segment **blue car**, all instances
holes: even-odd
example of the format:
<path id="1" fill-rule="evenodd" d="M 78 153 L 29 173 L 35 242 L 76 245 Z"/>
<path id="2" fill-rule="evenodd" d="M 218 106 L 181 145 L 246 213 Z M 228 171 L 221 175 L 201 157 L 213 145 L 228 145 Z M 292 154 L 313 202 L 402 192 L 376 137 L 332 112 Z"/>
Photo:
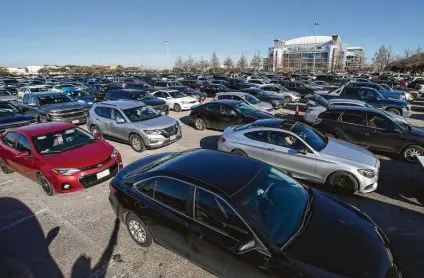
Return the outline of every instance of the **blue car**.
<path id="1" fill-rule="evenodd" d="M 367 87 L 375 89 L 381 93 L 384 97 L 400 100 L 406 101 L 406 97 L 404 92 L 400 91 L 391 91 L 386 89 L 382 86 L 380 84 L 368 82 L 350 82 L 346 85 L 349 87 Z"/>
<path id="2" fill-rule="evenodd" d="M 96 100 L 95 96 L 85 91 L 79 90 L 73 90 L 71 91 L 67 91 L 66 94 L 69 97 L 74 101 L 81 102 L 79 103 L 84 103 L 91 107 Z"/>

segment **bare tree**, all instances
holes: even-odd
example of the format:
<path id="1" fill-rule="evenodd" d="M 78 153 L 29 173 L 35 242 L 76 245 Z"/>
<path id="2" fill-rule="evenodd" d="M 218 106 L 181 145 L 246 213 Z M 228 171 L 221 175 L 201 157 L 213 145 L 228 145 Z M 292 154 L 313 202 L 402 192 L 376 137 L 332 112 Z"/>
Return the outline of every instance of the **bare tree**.
<path id="1" fill-rule="evenodd" d="M 195 65 L 196 61 L 193 59 L 191 55 L 190 54 L 188 58 L 183 64 L 183 68 L 185 72 L 190 72 L 195 69 Z"/>
<path id="2" fill-rule="evenodd" d="M 244 55 L 243 53 L 242 55 L 238 61 L 237 64 L 237 66 L 241 72 L 245 72 L 248 66 L 248 62 L 245 56 Z"/>
<path id="3" fill-rule="evenodd" d="M 210 62 L 210 65 L 214 73 L 216 73 L 217 69 L 219 69 L 220 65 L 220 63 L 218 58 L 215 52 L 213 52 Z"/>
<path id="4" fill-rule="evenodd" d="M 378 72 L 381 73 L 386 68 L 388 64 L 394 61 L 394 55 L 390 46 L 388 48 L 384 45 L 382 45 L 375 54 L 373 60 L 375 66 Z"/>
<path id="5" fill-rule="evenodd" d="M 261 63 L 262 62 L 260 56 L 257 54 L 255 54 L 252 59 L 250 63 L 250 64 L 254 69 L 255 72 L 260 69 Z"/>
<path id="6" fill-rule="evenodd" d="M 203 72 L 208 69 L 209 65 L 209 62 L 208 61 L 203 59 L 203 58 L 202 56 L 198 63 L 198 66 L 201 72 Z"/>
<path id="7" fill-rule="evenodd" d="M 233 69 L 234 68 L 234 64 L 233 60 L 229 57 L 228 57 L 224 60 L 223 64 L 227 69 L 229 71 Z"/>
<path id="8" fill-rule="evenodd" d="M 178 56 L 174 66 L 174 71 L 181 72 L 183 71 L 184 67 L 184 62 L 181 56 Z"/>
<path id="9" fill-rule="evenodd" d="M 404 51 L 405 57 L 405 58 L 409 58 L 408 57 L 413 55 L 413 51 L 409 50 L 411 49 L 407 49 Z"/>
<path id="10" fill-rule="evenodd" d="M 419 46 L 421 45 L 418 45 L 416 50 L 415 50 L 413 54 L 417 55 L 418 54 L 422 53 L 422 47 Z"/>

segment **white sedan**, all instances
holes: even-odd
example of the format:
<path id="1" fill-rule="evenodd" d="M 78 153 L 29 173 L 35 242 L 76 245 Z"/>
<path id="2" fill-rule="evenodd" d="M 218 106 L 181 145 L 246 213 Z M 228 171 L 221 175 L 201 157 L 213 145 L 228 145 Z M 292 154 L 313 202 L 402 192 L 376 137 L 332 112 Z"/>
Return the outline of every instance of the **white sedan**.
<path id="1" fill-rule="evenodd" d="M 154 96 L 165 101 L 169 107 L 171 109 L 177 112 L 179 112 L 185 110 L 190 110 L 192 106 L 200 104 L 197 99 L 194 98 L 190 96 L 188 96 L 181 92 L 177 90 L 167 89 L 163 89 L 165 90 L 159 90 L 155 92 L 152 93 Z"/>

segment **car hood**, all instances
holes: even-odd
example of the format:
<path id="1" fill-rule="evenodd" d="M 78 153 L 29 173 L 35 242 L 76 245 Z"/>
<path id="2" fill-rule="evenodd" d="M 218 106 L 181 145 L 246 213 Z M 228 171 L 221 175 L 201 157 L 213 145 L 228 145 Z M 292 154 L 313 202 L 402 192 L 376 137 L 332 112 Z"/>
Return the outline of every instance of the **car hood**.
<path id="1" fill-rule="evenodd" d="M 41 106 L 41 109 L 47 111 L 53 111 L 51 112 L 65 110 L 77 109 L 81 109 L 89 107 L 86 104 L 77 102 L 68 102 L 64 103 L 50 104 Z"/>
<path id="2" fill-rule="evenodd" d="M 251 114 L 247 115 L 247 119 L 248 118 L 254 121 L 261 119 L 274 118 L 271 114 L 264 112 L 258 111 L 256 112 L 255 112 Z"/>
<path id="3" fill-rule="evenodd" d="M 99 139 L 94 142 L 83 146 L 60 153 L 47 155 L 43 155 L 43 159 L 44 163 L 49 165 L 53 168 L 80 168 L 95 165 L 105 160 L 112 154 L 114 147 L 102 140 Z"/>
<path id="4" fill-rule="evenodd" d="M 190 96 L 187 96 L 182 98 L 178 98 L 175 100 L 181 101 L 185 101 L 190 102 L 197 101 L 196 99 Z"/>
<path id="5" fill-rule="evenodd" d="M 320 151 L 321 155 L 329 159 L 333 159 L 337 158 L 342 159 L 348 162 L 355 162 L 360 164 L 367 165 L 372 167 L 376 167 L 378 159 L 377 160 L 376 156 L 364 148 L 338 139 L 333 138 L 329 138 L 327 145 L 324 149 Z"/>
<path id="6" fill-rule="evenodd" d="M 2 101 L 10 101 L 17 100 L 17 97 L 13 95 L 9 95 L 11 96 L 1 96 L 0 99 Z"/>
<path id="7" fill-rule="evenodd" d="M 272 108 L 272 105 L 268 103 L 264 102 L 260 102 L 253 105 L 253 106 L 260 109 L 268 109 Z"/>
<path id="8" fill-rule="evenodd" d="M 382 236 L 377 230 L 375 224 L 365 215 L 341 201 L 334 200 L 328 196 L 316 190 L 312 190 L 314 198 L 311 210 L 312 215 L 303 233 L 299 235 L 287 249 L 288 255 L 298 261 L 341 275 L 348 277 L 386 277 L 386 271 L 392 264 Z"/>
<path id="9" fill-rule="evenodd" d="M 17 122 L 33 120 L 35 118 L 30 115 L 24 114 L 12 114 L 8 115 L 0 115 L 0 124 L 12 124 L 13 122 Z"/>
<path id="10" fill-rule="evenodd" d="M 410 126 L 411 128 L 410 132 L 414 134 L 415 135 L 423 137 L 423 141 L 424 139 L 424 129 L 418 127 L 412 126 Z"/>
<path id="11" fill-rule="evenodd" d="M 152 129 L 160 129 L 172 126 L 173 125 L 176 123 L 176 120 L 166 115 L 162 115 L 162 116 L 143 121 L 132 123 L 139 127 L 143 128 Z"/>
<path id="12" fill-rule="evenodd" d="M 388 98 L 392 98 L 398 100 L 404 95 L 403 93 L 395 92 L 382 92 L 381 94 L 386 97 Z"/>
<path id="13" fill-rule="evenodd" d="M 78 101 L 89 102 L 94 102 L 95 100 L 95 96 L 83 96 L 79 97 L 77 97 L 74 99 Z"/>
<path id="14" fill-rule="evenodd" d="M 166 102 L 163 100 L 156 98 L 155 99 L 151 99 L 147 100 L 143 99 L 139 101 L 141 101 L 147 105 L 151 106 L 164 105 Z"/>

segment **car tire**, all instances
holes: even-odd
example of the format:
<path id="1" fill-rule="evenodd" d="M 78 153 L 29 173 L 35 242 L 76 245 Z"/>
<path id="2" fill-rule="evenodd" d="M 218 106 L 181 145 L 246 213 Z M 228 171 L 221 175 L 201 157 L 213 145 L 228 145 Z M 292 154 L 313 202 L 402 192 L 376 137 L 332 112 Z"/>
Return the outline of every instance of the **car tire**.
<path id="1" fill-rule="evenodd" d="M 175 112 L 181 112 L 181 106 L 180 105 L 176 103 L 176 105 L 175 103 L 173 108 Z"/>
<path id="2" fill-rule="evenodd" d="M 90 129 L 91 134 L 93 135 L 97 133 L 101 135 L 101 138 L 104 139 L 103 136 L 102 132 L 101 131 L 98 127 L 94 125 L 94 127 L 93 125 Z"/>
<path id="3" fill-rule="evenodd" d="M 131 213 L 127 216 L 126 221 L 126 226 L 129 233 L 131 237 L 138 245 L 144 247 L 148 247 L 152 245 L 153 239 L 147 227 L 141 219 L 132 213 Z"/>
<path id="4" fill-rule="evenodd" d="M 347 193 L 352 194 L 358 190 L 359 188 L 359 184 L 357 180 L 352 174 L 345 172 L 333 172 L 327 179 L 327 180 L 326 184 L 331 187 L 333 188 L 340 189 L 344 192 Z"/>
<path id="5" fill-rule="evenodd" d="M 401 113 L 398 109 L 394 108 L 390 108 L 386 109 L 386 111 L 395 115 L 401 115 Z"/>
<path id="6" fill-rule="evenodd" d="M 39 116 L 38 119 L 39 124 L 40 123 L 44 123 L 48 122 L 48 120 L 46 116 Z"/>
<path id="7" fill-rule="evenodd" d="M 135 151 L 138 152 L 142 152 L 145 150 L 145 146 L 144 142 L 140 136 L 136 134 L 132 134 L 129 139 L 131 148 Z"/>
<path id="8" fill-rule="evenodd" d="M 1 158 L 0 160 L 0 167 L 1 171 L 5 174 L 9 174 L 15 172 L 9 168 Z"/>
<path id="9" fill-rule="evenodd" d="M 245 152 L 241 150 L 235 149 L 234 151 L 233 149 L 231 153 L 236 155 L 244 157 L 248 157 L 246 153 Z"/>
<path id="10" fill-rule="evenodd" d="M 198 130 L 205 130 L 206 128 L 206 123 L 202 118 L 198 117 L 199 118 L 195 118 L 193 122 L 194 127 Z"/>
<path id="11" fill-rule="evenodd" d="M 290 96 L 286 96 L 285 98 L 284 96 L 284 104 L 286 105 L 292 102 L 292 98 Z"/>
<path id="12" fill-rule="evenodd" d="M 416 145 L 410 145 L 405 148 L 404 149 L 402 153 L 404 159 L 409 162 L 417 162 L 416 157 L 417 156 L 424 156 L 424 148 L 420 146 Z"/>
<path id="13" fill-rule="evenodd" d="M 54 188 L 50 182 L 42 173 L 38 173 L 37 176 L 37 183 L 40 184 L 43 190 L 48 196 L 52 196 L 55 195 L 55 191 Z"/>

